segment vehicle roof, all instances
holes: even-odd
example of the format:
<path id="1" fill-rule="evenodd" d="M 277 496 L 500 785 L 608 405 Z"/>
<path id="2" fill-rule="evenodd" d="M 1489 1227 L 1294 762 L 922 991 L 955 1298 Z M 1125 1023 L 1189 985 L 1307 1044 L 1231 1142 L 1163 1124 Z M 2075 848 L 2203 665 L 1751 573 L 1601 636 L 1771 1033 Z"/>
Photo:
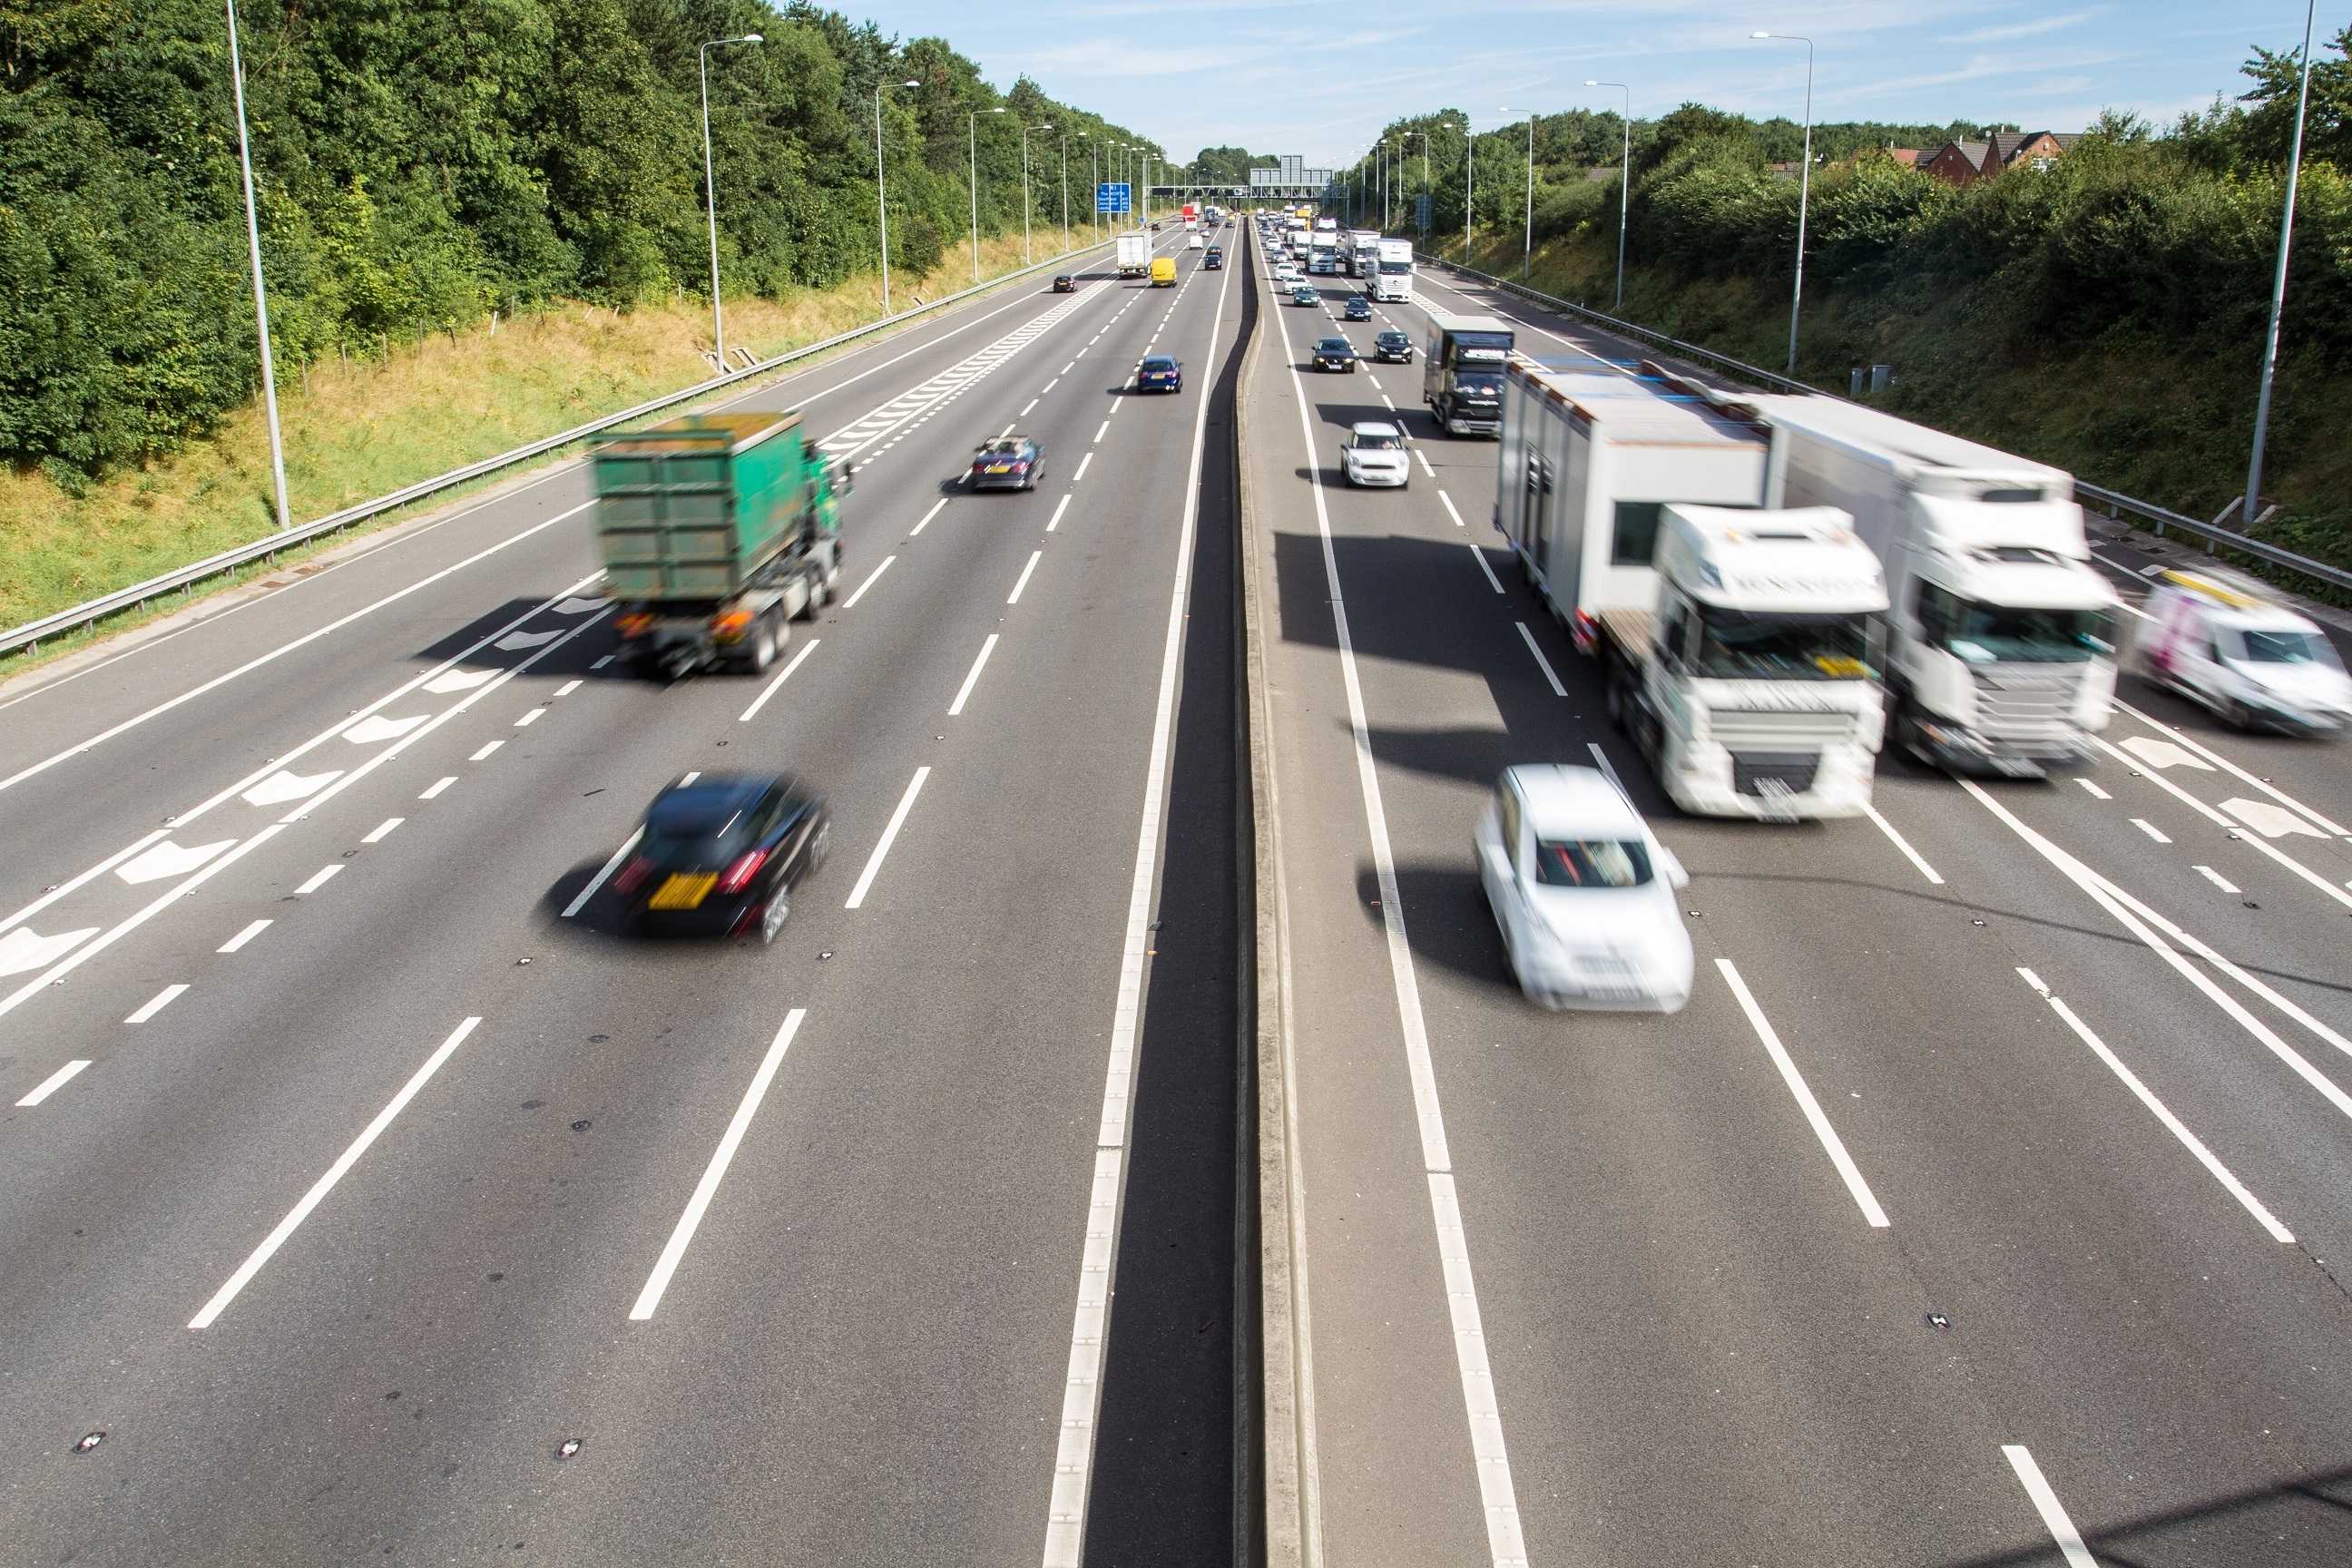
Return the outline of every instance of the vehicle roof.
<path id="1" fill-rule="evenodd" d="M 1171 354 L 1154 353 L 1141 357 L 1140 363 L 1147 366 L 1164 364 L 1174 364 L 1176 362 Z"/>
<path id="2" fill-rule="evenodd" d="M 1603 832 L 1622 833 L 1631 837 L 1643 837 L 1643 820 L 1622 793 L 1596 768 L 1569 764 L 1517 764 L 1505 771 L 1524 802 L 1528 826 L 1539 837 L 1559 837 Z"/>
<path id="3" fill-rule="evenodd" d="M 1013 450 L 1034 444 L 1030 437 L 1015 435 L 992 438 L 982 444 L 984 449 L 996 450 Z"/>
<path id="4" fill-rule="evenodd" d="M 2318 630 L 2314 622 L 2270 596 L 2258 583 L 2232 572 L 2209 569 L 2198 572 L 2172 570 L 2161 574 L 2153 592 L 2176 595 L 2196 600 L 2225 624 L 2256 629 Z"/>
<path id="5" fill-rule="evenodd" d="M 1656 378 L 1617 372 L 1562 371 L 1527 362 L 1515 362 L 1507 368 L 1507 378 L 1553 406 L 1606 430 L 1606 438 L 1613 443 L 1663 446 L 1766 447 L 1769 439 L 1759 427 L 1691 395 L 1674 392 Z"/>
<path id="6" fill-rule="evenodd" d="M 1352 351 L 1352 343 L 1343 336 L 1333 334 L 1319 339 L 1317 345 L 1318 349 L 1335 345 L 1347 348 Z"/>
<path id="7" fill-rule="evenodd" d="M 1404 339 L 1410 342 L 1410 335 L 1400 329 L 1392 328 L 1387 328 L 1376 334 L 1376 339 L 1396 338 Z"/>
<path id="8" fill-rule="evenodd" d="M 1396 425 L 1385 422 L 1368 421 L 1353 424 L 1350 433 L 1354 437 L 1391 437 L 1402 438 L 1402 432 Z"/>
<path id="9" fill-rule="evenodd" d="M 1785 394 L 1759 395 L 1745 400 L 1760 414 L 1777 423 L 1848 443 L 1891 451 L 1922 467 L 1969 472 L 2029 476 L 2071 491 L 2072 479 L 2064 470 L 1907 421 L 1885 411 L 1824 396 Z"/>
<path id="10" fill-rule="evenodd" d="M 691 834 L 721 829 L 772 786 L 791 795 L 799 795 L 805 793 L 793 776 L 734 773 L 703 773 L 691 784 L 672 784 L 657 795 L 646 812 L 646 821 L 672 833 Z"/>

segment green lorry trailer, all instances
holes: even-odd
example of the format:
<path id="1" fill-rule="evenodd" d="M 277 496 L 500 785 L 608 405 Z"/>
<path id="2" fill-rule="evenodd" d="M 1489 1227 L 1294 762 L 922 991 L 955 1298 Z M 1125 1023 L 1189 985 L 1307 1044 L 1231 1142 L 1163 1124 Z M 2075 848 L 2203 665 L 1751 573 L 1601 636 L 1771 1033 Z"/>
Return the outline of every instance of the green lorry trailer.
<path id="1" fill-rule="evenodd" d="M 842 571 L 837 499 L 848 489 L 851 468 L 835 471 L 805 438 L 797 412 L 697 414 L 600 440 L 593 453 L 596 536 L 624 653 L 635 671 L 669 679 L 700 668 L 728 666 L 756 673 L 773 665 L 796 617 L 813 615 L 833 596 Z"/>

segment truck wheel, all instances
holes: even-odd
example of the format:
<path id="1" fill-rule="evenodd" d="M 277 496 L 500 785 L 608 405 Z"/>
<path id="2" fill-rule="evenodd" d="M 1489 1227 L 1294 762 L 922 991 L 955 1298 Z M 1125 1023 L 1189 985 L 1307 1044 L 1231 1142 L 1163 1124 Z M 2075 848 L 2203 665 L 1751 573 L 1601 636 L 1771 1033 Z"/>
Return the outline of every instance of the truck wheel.
<path id="1" fill-rule="evenodd" d="M 755 622 L 748 662 L 751 672 L 756 675 L 763 672 L 772 666 L 776 656 L 778 642 L 773 616 L 763 613 Z"/>
<path id="2" fill-rule="evenodd" d="M 1626 681 L 1622 675 L 1612 673 L 1608 682 L 1606 696 L 1606 709 L 1612 725 L 1622 732 L 1630 733 L 1629 714 L 1630 702 Z"/>
<path id="3" fill-rule="evenodd" d="M 804 618 L 814 620 L 830 597 L 829 586 L 826 574 L 823 570 L 813 567 L 806 573 Z"/>

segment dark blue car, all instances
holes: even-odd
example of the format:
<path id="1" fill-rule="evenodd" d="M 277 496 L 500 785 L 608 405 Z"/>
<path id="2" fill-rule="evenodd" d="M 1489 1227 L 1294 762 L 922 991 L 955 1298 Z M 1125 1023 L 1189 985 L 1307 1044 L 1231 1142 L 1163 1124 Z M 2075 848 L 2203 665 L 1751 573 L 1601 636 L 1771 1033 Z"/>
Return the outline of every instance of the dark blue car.
<path id="1" fill-rule="evenodd" d="M 1182 381 L 1181 363 L 1171 357 L 1163 355 L 1151 355 L 1140 360 L 1136 377 L 1137 391 L 1181 392 Z"/>

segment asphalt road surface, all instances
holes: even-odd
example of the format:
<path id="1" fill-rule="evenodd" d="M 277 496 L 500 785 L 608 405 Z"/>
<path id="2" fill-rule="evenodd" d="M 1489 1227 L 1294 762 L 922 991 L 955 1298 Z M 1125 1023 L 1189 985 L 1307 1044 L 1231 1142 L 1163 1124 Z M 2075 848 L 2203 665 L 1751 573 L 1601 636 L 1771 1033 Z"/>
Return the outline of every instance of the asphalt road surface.
<path id="1" fill-rule="evenodd" d="M 1604 716 L 1600 682 L 1523 582 L 1493 524 L 1496 445 L 1439 434 L 1420 404 L 1421 365 L 1318 374 L 1304 353 L 1313 337 L 1424 325 L 1417 304 L 1345 325 L 1337 279 L 1319 310 L 1275 302 L 1263 257 L 1251 273 L 1268 303 L 1244 392 L 1249 539 L 1263 581 L 1283 920 L 1284 1033 L 1294 1083 L 1309 1561 L 1331 1563 L 2336 1564 L 2352 1552 L 2352 773 L 2339 747 L 2239 735 L 2130 680 L 2095 765 L 2076 780 L 1977 786 L 1886 761 L 1872 818 L 1791 828 L 1675 816 Z M 1696 996 L 1680 1016 L 1545 1015 L 1517 995 L 1472 868 L 1471 826 L 1504 765 L 1604 757 L 1695 877 L 1685 900 L 1698 957 Z M 1423 300 L 1515 318 L 1521 351 L 1568 364 L 1648 354 L 1424 271 Z M 1350 491 L 1337 454 L 1349 425 L 1395 412 L 1416 454 L 1410 489 Z M 2149 558 L 2103 545 L 2105 564 L 2129 584 Z"/>
<path id="2" fill-rule="evenodd" d="M 1231 421 L 1243 274 L 1202 271 L 1171 232 L 1181 286 L 1153 289 L 1089 261 L 1073 296 L 1026 285 L 983 298 L 740 401 L 806 412 L 808 432 L 865 464 L 845 509 L 845 572 L 834 606 L 799 626 L 770 677 L 709 675 L 665 689 L 625 675 L 597 587 L 583 471 L 567 466 L 284 577 L 215 613 L 0 689 L 0 1559 L 21 1563 L 1074 1563 L 1222 1560 L 1234 1531 L 1236 1048 Z M 833 849 L 775 944 L 623 942 L 598 881 L 647 799 L 686 771 L 795 770 L 829 795 Z M 971 495 L 960 481 L 973 446 L 1011 427 L 1039 437 L 1049 464 L 1034 493 Z M 1128 393 L 1135 360 L 1155 349 L 1187 362 L 1181 395 Z"/>

